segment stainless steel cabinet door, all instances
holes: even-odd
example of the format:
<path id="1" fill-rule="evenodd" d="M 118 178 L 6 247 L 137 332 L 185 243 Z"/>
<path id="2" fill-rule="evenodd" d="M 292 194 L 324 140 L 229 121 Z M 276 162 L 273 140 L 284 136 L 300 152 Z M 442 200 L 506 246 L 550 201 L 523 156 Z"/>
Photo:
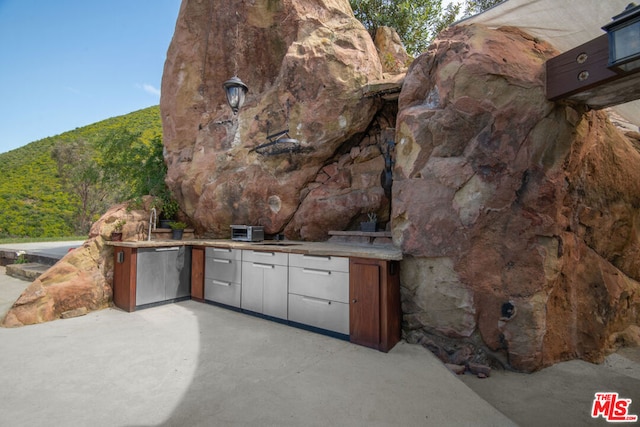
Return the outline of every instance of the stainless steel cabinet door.
<path id="1" fill-rule="evenodd" d="M 262 303 L 263 299 L 263 293 L 264 269 L 273 267 L 269 264 L 268 267 L 258 263 L 246 262 L 242 262 L 242 274 L 241 297 L 241 308 L 259 313 L 263 313 L 263 307 Z"/>
<path id="2" fill-rule="evenodd" d="M 190 292 L 190 283 L 191 255 L 190 248 L 182 247 L 150 248 L 139 248 L 137 258 L 136 287 L 136 306 L 154 303 L 189 296 Z"/>
<path id="3" fill-rule="evenodd" d="M 165 266 L 166 270 L 165 281 L 165 300 L 180 298 L 185 297 L 190 295 L 190 280 L 191 252 L 190 248 L 183 246 L 178 247 L 166 248 L 166 262 Z M 157 250 L 162 251 L 164 247 Z"/>
<path id="4" fill-rule="evenodd" d="M 263 306 L 263 314 L 282 319 L 287 319 L 288 312 L 287 308 L 288 304 L 288 267 L 280 265 L 275 265 L 273 268 L 264 270 Z"/>
<path id="5" fill-rule="evenodd" d="M 286 266 L 270 264 L 258 262 L 243 262 L 242 271 L 241 302 L 241 308 L 247 310 L 266 315 L 283 319 L 287 319 L 288 270 Z"/>
<path id="6" fill-rule="evenodd" d="M 162 253 L 158 253 L 155 249 L 139 248 L 137 252 L 136 289 L 136 306 L 163 301 L 165 298 L 165 266 L 166 262 Z"/>

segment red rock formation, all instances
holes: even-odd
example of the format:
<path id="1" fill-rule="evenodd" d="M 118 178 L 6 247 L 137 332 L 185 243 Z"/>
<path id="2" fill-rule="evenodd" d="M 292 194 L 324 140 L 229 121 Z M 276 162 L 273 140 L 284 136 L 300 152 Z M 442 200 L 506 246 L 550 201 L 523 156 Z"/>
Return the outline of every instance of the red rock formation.
<path id="1" fill-rule="evenodd" d="M 405 73 L 413 59 L 406 51 L 398 34 L 394 28 L 382 26 L 377 29 L 374 41 L 384 72 L 394 74 Z"/>
<path id="2" fill-rule="evenodd" d="M 545 60 L 556 54 L 551 46 L 510 27 L 493 31 L 479 26 L 457 26 L 440 35 L 427 53 L 415 60 L 408 74 L 399 101 L 397 163 L 393 193 L 393 238 L 408 256 L 402 266 L 403 308 L 408 339 L 454 350 L 460 342 L 472 342 L 517 369 L 531 371 L 561 360 L 577 357 L 599 363 L 622 333 L 629 338 L 640 321 L 639 251 L 640 155 L 633 145 L 609 123 L 605 114 L 545 101 Z"/>
<path id="3" fill-rule="evenodd" d="M 92 226 L 88 240 L 80 247 L 70 252 L 28 286 L 9 311 L 2 321 L 3 327 L 15 327 L 39 323 L 83 314 L 108 307 L 112 300 L 113 260 L 113 249 L 105 244 L 118 221 L 126 220 L 123 230 L 123 240 L 143 240 L 148 226 L 149 210 L 130 209 L 125 203 L 113 207 Z M 148 208 L 151 199 L 147 198 L 146 203 Z"/>
<path id="4" fill-rule="evenodd" d="M 169 169 L 167 183 L 182 202 L 182 208 L 193 221 L 198 233 L 222 237 L 229 236 L 231 223 L 263 225 L 266 233 L 286 232 L 289 237 L 312 239 L 327 234 L 328 212 L 324 214 L 325 220 L 318 224 L 300 223 L 294 217 L 309 195 L 328 188 L 326 181 L 342 189 L 351 176 L 327 175 L 325 167 L 340 160 L 339 148 L 355 136 L 365 132 L 380 105 L 375 99 L 362 98 L 361 89 L 368 81 L 382 78 L 381 66 L 373 42 L 365 29 L 355 18 L 346 0 L 272 2 L 267 0 L 218 2 L 185 0 L 182 5 L 174 37 L 170 46 L 163 76 L 161 106 L 167 162 Z M 289 128 L 290 137 L 299 140 L 300 152 L 263 156 L 255 148 L 267 142 L 267 135 Z M 246 104 L 235 118 L 227 105 L 222 83 L 236 73 L 249 87 Z M 331 210 L 338 226 L 367 210 L 380 207 L 380 199 L 369 201 L 366 194 L 359 199 L 335 197 L 336 205 L 350 206 L 359 205 L 357 209 Z M 315 196 L 308 210 L 317 209 Z M 360 139 L 350 142 L 351 147 L 358 146 Z"/>
<path id="5" fill-rule="evenodd" d="M 184 0 L 167 57 L 163 79 L 161 104 L 166 155 L 169 171 L 167 180 L 200 235 L 228 236 L 231 223 L 261 224 L 268 233 L 284 232 L 291 238 L 326 239 L 328 230 L 353 227 L 370 212 L 376 212 L 381 222 L 388 222 L 390 208 L 379 180 L 384 164 L 380 149 L 380 129 L 393 127 L 397 109 L 374 98 L 364 98 L 360 90 L 370 80 L 382 78 L 381 66 L 372 40 L 364 28 L 355 18 L 346 0 L 228 2 Z M 108 306 L 111 299 L 112 251 L 103 245 L 118 219 L 126 218 L 125 239 L 139 240 L 145 237 L 148 211 L 127 210 L 124 205 L 112 208 L 93 226 L 90 238 L 83 247 L 68 255 L 28 287 L 5 318 L 4 326 L 17 326 L 51 320 Z M 300 140 L 301 152 L 272 156 L 259 155 L 254 149 L 267 141 L 265 136 L 290 127 L 289 135 Z M 250 86 L 246 105 L 235 118 L 227 105 L 222 83 L 236 73 Z"/>

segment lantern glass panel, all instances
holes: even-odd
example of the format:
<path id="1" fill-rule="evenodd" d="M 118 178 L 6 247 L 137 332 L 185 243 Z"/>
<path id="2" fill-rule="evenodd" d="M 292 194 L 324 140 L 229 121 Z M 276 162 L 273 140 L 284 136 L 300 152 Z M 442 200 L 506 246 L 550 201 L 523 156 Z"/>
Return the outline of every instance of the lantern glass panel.
<path id="1" fill-rule="evenodd" d="M 612 33 L 613 51 L 613 56 L 612 60 L 615 62 L 621 61 L 629 57 L 640 54 L 640 21 L 636 21 L 636 22 L 616 30 Z"/>
<path id="2" fill-rule="evenodd" d="M 229 105 L 235 110 L 238 109 L 241 104 L 241 98 L 243 98 L 244 93 L 239 86 L 227 87 L 227 96 Z"/>

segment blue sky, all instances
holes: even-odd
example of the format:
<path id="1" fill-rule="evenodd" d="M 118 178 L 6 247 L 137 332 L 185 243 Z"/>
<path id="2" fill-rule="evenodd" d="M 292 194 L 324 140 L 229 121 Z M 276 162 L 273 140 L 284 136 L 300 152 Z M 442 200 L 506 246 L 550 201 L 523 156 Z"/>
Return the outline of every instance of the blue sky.
<path id="1" fill-rule="evenodd" d="M 154 105 L 159 103 L 161 77 L 166 54 L 175 26 L 181 0 L 0 0 L 0 154 L 40 139 Z"/>

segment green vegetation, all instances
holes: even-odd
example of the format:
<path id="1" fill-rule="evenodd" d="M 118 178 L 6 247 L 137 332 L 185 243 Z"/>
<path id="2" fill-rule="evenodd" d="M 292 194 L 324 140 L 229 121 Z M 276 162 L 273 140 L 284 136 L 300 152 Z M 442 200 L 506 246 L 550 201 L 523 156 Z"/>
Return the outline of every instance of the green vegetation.
<path id="1" fill-rule="evenodd" d="M 463 16 L 469 16 L 481 12 L 503 0 L 462 0 L 451 3 L 445 8 L 442 7 L 442 0 L 350 0 L 350 4 L 357 19 L 361 21 L 373 38 L 378 28 L 382 26 L 392 27 L 396 30 L 409 54 L 416 56 L 425 51 L 435 36 L 446 27 L 454 22 L 463 10 Z"/>
<path id="2" fill-rule="evenodd" d="M 37 238 L 82 235 L 87 233 L 91 224 L 113 204 L 147 194 L 154 194 L 167 198 L 163 181 L 166 171 L 162 157 L 161 119 L 158 105 L 121 116 L 112 118 L 52 137 L 45 138 L 9 152 L 0 154 L 3 176 L 0 182 L 0 239 L 19 237 Z"/>
<path id="3" fill-rule="evenodd" d="M 186 229 L 188 225 L 186 223 L 178 221 L 173 221 L 175 222 L 170 222 L 169 225 L 172 230 L 182 230 Z"/>

